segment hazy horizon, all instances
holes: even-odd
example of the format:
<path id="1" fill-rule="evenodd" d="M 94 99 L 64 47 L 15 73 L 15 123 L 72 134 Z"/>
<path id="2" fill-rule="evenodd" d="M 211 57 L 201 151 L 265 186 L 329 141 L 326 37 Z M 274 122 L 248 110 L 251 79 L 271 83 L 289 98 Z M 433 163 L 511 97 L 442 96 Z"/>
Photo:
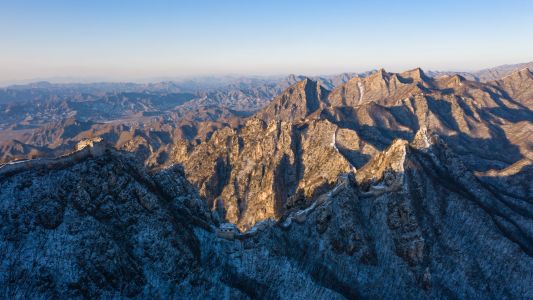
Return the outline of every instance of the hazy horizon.
<path id="1" fill-rule="evenodd" d="M 190 3 L 128 1 L 122 4 L 103 0 L 87 2 L 55 1 L 32 1 L 5 3 L 0 5 L 0 26 L 6 29 L 0 32 L 0 85 L 41 80 L 88 82 L 102 81 L 147 82 L 152 80 L 215 76 L 280 76 L 288 74 L 322 75 L 346 72 L 362 72 L 382 67 L 394 72 L 420 67 L 426 70 L 457 71 L 471 71 L 507 64 L 533 61 L 533 41 L 527 38 L 533 25 L 533 3 L 524 1 L 483 1 L 426 3 L 422 1 L 379 1 L 372 3 L 361 1 L 338 1 L 331 3 L 316 1 L 271 1 L 264 3 L 241 1 L 197 1 Z"/>
<path id="2" fill-rule="evenodd" d="M 20 79 L 0 81 L 0 88 L 16 85 L 21 85 L 42 82 L 47 82 L 53 84 L 85 84 L 108 83 L 125 83 L 144 84 L 164 82 L 177 82 L 191 80 L 204 80 L 210 78 L 258 78 L 262 79 L 269 78 L 280 78 L 292 75 L 317 77 L 322 76 L 330 76 L 339 75 L 345 73 L 364 73 L 380 69 L 383 67 L 378 66 L 373 68 L 365 70 L 353 71 L 348 70 L 344 71 L 325 73 L 289 73 L 267 74 L 251 74 L 240 73 L 226 74 L 222 73 L 218 74 L 214 74 L 171 76 L 158 76 L 142 78 L 117 78 L 95 77 L 72 76 L 50 77 L 44 77 Z M 512 62 L 501 65 L 495 65 L 487 66 L 477 69 L 431 69 L 420 67 L 425 71 L 456 72 L 473 72 L 505 65 L 512 65 L 533 62 L 533 60 L 518 62 Z M 383 68 L 389 72 L 401 72 L 411 70 L 420 66 L 413 66 L 402 69 L 391 69 Z"/>

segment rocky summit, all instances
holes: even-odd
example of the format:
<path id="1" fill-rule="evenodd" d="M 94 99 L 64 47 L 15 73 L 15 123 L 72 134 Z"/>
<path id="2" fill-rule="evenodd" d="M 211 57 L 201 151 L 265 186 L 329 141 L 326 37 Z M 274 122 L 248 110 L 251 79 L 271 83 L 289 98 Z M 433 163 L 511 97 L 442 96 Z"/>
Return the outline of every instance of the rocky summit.
<path id="1" fill-rule="evenodd" d="M 37 128 L 25 141 L 14 140 L 2 147 L 4 165 L 0 166 L 0 298 L 37 298 L 301 299 L 533 299 L 533 75 L 527 67 L 479 77 L 425 72 L 419 68 L 395 74 L 382 69 L 365 75 L 347 74 L 329 79 L 291 76 L 277 83 L 262 82 L 237 93 L 234 88 L 206 92 L 200 105 L 187 95 L 178 106 L 150 94 L 151 100 L 135 100 L 133 95 L 122 95 L 124 106 L 143 111 L 143 104 L 159 116 L 150 120 L 129 116 L 128 125 L 70 118 Z M 215 114 L 205 101 L 222 98 L 226 101 L 246 99 L 246 105 L 232 104 Z M 191 100 L 203 115 L 196 119 L 178 118 L 190 111 Z M 230 108 L 255 106 L 244 115 Z M 275 88 L 281 92 L 270 101 L 263 101 Z M 172 114 L 162 113 L 166 106 L 173 107 Z M 80 103 L 68 102 L 67 112 Z"/>
<path id="2" fill-rule="evenodd" d="M 306 79 L 290 87 L 263 109 L 236 128 L 227 127 L 216 132 L 205 142 L 193 147 L 180 144 L 169 158 L 170 162 L 182 164 L 189 180 L 196 186 L 211 208 L 221 208 L 226 219 L 246 230 L 257 222 L 269 218 L 279 219 L 291 208 L 310 205 L 322 190 L 330 187 L 339 174 L 363 168 L 374 157 L 399 138 L 410 141 L 416 138 L 416 133 L 423 129 L 438 135 L 460 158 L 467 168 L 479 175 L 504 169 L 515 164 L 519 166 L 530 165 L 533 153 L 531 146 L 533 127 L 533 114 L 527 105 L 526 97 L 510 97 L 514 91 L 532 89 L 533 79 L 529 70 L 521 70 L 499 81 L 484 83 L 470 81 L 458 75 L 435 78 L 428 77 L 420 68 L 402 73 L 389 73 L 383 70 L 364 78 L 356 77 L 331 92 L 326 91 L 316 82 Z M 486 180 L 489 176 L 480 176 L 478 180 Z M 515 84 L 504 84 L 514 78 Z"/>

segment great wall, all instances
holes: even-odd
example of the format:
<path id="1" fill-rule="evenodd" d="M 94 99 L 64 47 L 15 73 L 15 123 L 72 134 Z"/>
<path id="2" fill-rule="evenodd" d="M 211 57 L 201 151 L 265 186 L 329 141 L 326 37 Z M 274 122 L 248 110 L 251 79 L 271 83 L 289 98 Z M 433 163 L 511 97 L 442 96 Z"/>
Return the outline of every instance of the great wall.
<path id="1" fill-rule="evenodd" d="M 101 156 L 107 151 L 117 151 L 108 145 L 100 139 L 94 140 L 86 140 L 79 142 L 74 151 L 65 155 L 54 158 L 41 158 L 12 162 L 0 166 L 0 180 L 11 176 L 15 174 L 29 170 L 49 170 L 65 168 L 83 160 L 88 158 Z"/>

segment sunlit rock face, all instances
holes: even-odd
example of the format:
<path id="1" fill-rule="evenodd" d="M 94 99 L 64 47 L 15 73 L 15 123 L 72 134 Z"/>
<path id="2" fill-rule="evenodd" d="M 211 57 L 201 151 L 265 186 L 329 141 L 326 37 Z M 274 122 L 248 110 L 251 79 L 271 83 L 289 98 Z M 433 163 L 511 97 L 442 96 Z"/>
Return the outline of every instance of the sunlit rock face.
<path id="1" fill-rule="evenodd" d="M 294 84 L 257 115 L 241 120 L 240 126 L 227 126 L 212 132 L 205 140 L 193 143 L 178 139 L 168 146 L 168 159 L 161 163 L 156 158 L 148 164 L 139 151 L 121 152 L 103 142 L 85 142 L 75 151 L 61 157 L 9 163 L 0 167 L 0 295 L 4 298 L 113 298 L 250 299 L 310 299 L 407 298 L 411 299 L 472 298 L 533 298 L 533 229 L 530 134 L 531 112 L 528 106 L 531 73 L 522 71 L 492 83 L 473 82 L 456 75 L 433 79 L 419 69 L 397 74 L 382 70 L 365 78 L 355 78 L 331 92 L 309 79 Z M 152 146 L 144 140 L 128 144 L 131 150 Z"/>
<path id="2" fill-rule="evenodd" d="M 226 220 L 238 224 L 241 229 L 248 229 L 257 222 L 269 218 L 279 219 L 290 206 L 305 204 L 305 199 L 311 199 L 318 191 L 331 187 L 340 173 L 347 172 L 352 169 L 350 162 L 339 152 L 335 141 L 337 126 L 326 120 L 316 120 L 300 124 L 274 120 L 267 122 L 257 119 L 251 119 L 238 131 L 228 130 L 217 132 L 208 143 L 200 145 L 183 162 L 189 180 L 200 187 L 200 192 L 212 205 L 221 202 L 226 212 Z"/>
<path id="3" fill-rule="evenodd" d="M 279 220 L 286 210 L 299 205 L 308 206 L 323 188 L 327 188 L 339 174 L 361 168 L 397 139 L 416 142 L 420 146 L 426 146 L 429 142 L 416 136 L 420 130 L 437 134 L 461 159 L 468 169 L 482 174 L 502 169 L 524 159 L 528 162 L 533 159 L 529 145 L 532 112 L 523 104 L 525 99 L 514 100 L 510 95 L 512 85 L 517 94 L 527 98 L 527 93 L 521 92 L 532 86 L 530 72 L 522 70 L 512 74 L 498 82 L 482 83 L 470 81 L 459 75 L 430 78 L 420 68 L 400 73 L 391 73 L 381 70 L 367 77 L 356 77 L 330 92 L 324 90 L 317 82 L 305 79 L 291 86 L 261 111 L 249 119 L 239 128 L 226 128 L 216 131 L 206 142 L 187 148 L 181 145 L 170 158 L 172 162 L 183 164 L 188 178 L 197 186 L 211 208 L 224 208 L 226 220 L 235 223 L 242 229 L 250 228 L 255 223 L 268 218 Z M 515 83 L 505 85 L 506 80 Z"/>
<path id="4" fill-rule="evenodd" d="M 519 197 L 500 198 L 476 178 L 440 138 L 421 130 L 412 143 L 398 139 L 355 172 L 348 167 L 329 185 L 315 190 L 312 198 L 289 208 L 275 221 L 261 221 L 245 233 L 233 229 L 231 236 L 219 234 L 220 215 L 212 213 L 185 178 L 182 168 L 176 167 L 149 174 L 129 155 L 109 149 L 102 152 L 85 152 L 74 160 L 59 159 L 42 166 L 32 165 L 2 176 L 0 180 L 1 254 L 0 291 L 4 297 L 143 297 L 202 298 L 208 297 L 305 299 L 311 297 L 326 299 L 382 298 L 464 298 L 477 297 L 516 298 L 532 296 L 530 281 L 533 267 L 531 217 L 508 206 L 509 201 L 527 209 L 527 201 Z"/>

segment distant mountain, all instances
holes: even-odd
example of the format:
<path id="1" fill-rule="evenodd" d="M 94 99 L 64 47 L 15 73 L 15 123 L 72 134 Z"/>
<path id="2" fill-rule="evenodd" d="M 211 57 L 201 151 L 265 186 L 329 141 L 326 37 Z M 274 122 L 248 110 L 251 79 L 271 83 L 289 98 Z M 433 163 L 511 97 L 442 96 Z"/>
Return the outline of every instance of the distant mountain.
<path id="1" fill-rule="evenodd" d="M 533 62 L 527 62 L 529 63 L 514 64 L 508 65 L 504 65 L 492 68 L 481 70 L 473 73 L 480 81 L 484 82 L 501 79 L 506 76 L 518 70 L 522 70 L 528 68 L 533 70 Z"/>
<path id="2" fill-rule="evenodd" d="M 533 62 L 526 63 L 514 64 L 503 65 L 491 68 L 481 70 L 473 72 L 456 72 L 450 71 L 446 72 L 438 71 L 431 71 L 427 73 L 431 76 L 436 77 L 446 75 L 453 75 L 455 74 L 463 76 L 467 79 L 475 81 L 484 82 L 492 81 L 501 79 L 506 76 L 516 71 L 528 68 L 533 70 Z"/>
<path id="3" fill-rule="evenodd" d="M 330 91 L 322 81 L 291 76 L 280 82 L 248 87 L 231 86 L 186 97 L 187 93 L 124 92 L 21 105 L 2 105 L 3 116 L 16 119 L 3 134 L 8 142 L 1 147 L 5 164 L 0 167 L 0 294 L 8 298 L 203 298 L 259 299 L 504 298 L 531 298 L 533 269 L 533 185 L 533 115 L 531 108 L 533 77 L 529 69 L 517 70 L 498 80 L 482 82 L 454 74 L 433 78 L 419 68 L 395 74 L 382 69 L 365 76 L 345 77 Z M 294 80 L 270 101 L 260 100 Z M 254 107 L 259 110 L 237 111 L 229 107 Z M 13 140 L 17 132 L 24 140 Z M 9 160 L 35 158 L 16 162 Z"/>
<path id="4" fill-rule="evenodd" d="M 278 82 L 277 86 L 284 90 L 298 82 L 304 80 L 308 78 L 312 80 L 316 81 L 326 89 L 330 90 L 336 87 L 345 83 L 351 79 L 355 77 L 366 77 L 377 71 L 374 70 L 361 73 L 344 73 L 332 75 L 315 76 L 311 76 L 299 75 L 291 74 Z"/>
<path id="5" fill-rule="evenodd" d="M 126 146 L 124 139 L 129 138 L 135 146 L 128 149 L 137 149 L 142 143 L 144 157 L 168 152 L 169 142 L 149 141 L 154 134 L 149 133 L 149 128 L 163 128 L 164 133 L 171 140 L 201 140 L 206 138 L 216 129 L 226 125 L 237 126 L 247 117 L 266 106 L 276 96 L 303 77 L 292 75 L 285 78 L 273 77 L 207 77 L 173 82 L 169 81 L 145 84 L 127 83 L 76 83 L 60 84 L 41 82 L 11 86 L 0 90 L 0 137 L 0 145 L 6 152 L 0 152 L 0 162 L 6 162 L 13 159 L 25 159 L 29 152 L 21 151 L 6 151 L 12 148 L 14 140 L 29 147 L 38 147 L 42 151 L 33 151 L 32 157 L 54 155 L 61 151 L 71 150 L 73 144 L 84 138 L 103 135 L 119 148 Z M 92 125 L 77 133 L 65 138 L 56 133 L 64 131 L 64 120 L 75 120 L 82 123 L 92 122 Z M 333 87 L 344 82 L 357 75 L 353 72 L 338 75 L 317 77 L 322 87 Z M 126 134 L 121 132 L 124 126 L 134 134 Z M 144 132 L 141 138 L 138 132 Z"/>
<path id="6" fill-rule="evenodd" d="M 510 98 L 515 99 L 527 107 L 531 110 L 533 110 L 533 91 L 531 88 L 531 83 L 533 80 L 533 74 L 531 70 L 533 70 L 533 64 L 529 68 L 525 68 L 521 69 L 517 72 L 516 71 L 512 73 L 508 74 L 501 79 L 493 83 L 498 86 L 508 94 Z"/>

